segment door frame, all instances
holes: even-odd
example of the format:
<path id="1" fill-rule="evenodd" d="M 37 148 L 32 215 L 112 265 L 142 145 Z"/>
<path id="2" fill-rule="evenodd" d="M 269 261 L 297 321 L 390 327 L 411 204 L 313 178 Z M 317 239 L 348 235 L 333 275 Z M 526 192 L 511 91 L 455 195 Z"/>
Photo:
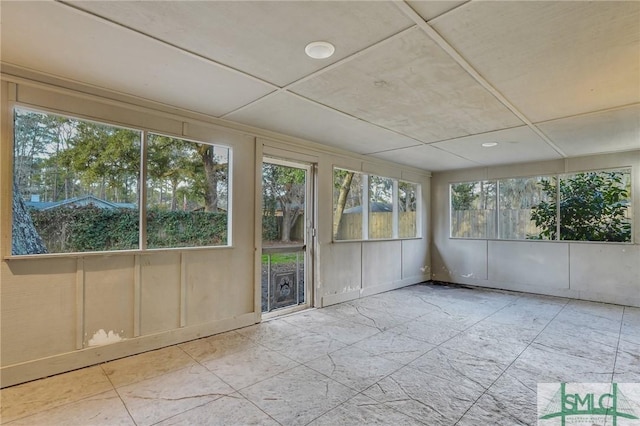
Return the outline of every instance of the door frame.
<path id="1" fill-rule="evenodd" d="M 256 310 L 261 320 L 276 317 L 311 308 L 315 306 L 315 289 L 317 230 L 317 161 L 312 161 L 308 158 L 301 159 L 294 153 L 288 152 L 284 153 L 280 152 L 275 153 L 271 150 L 265 149 L 261 156 L 256 158 L 257 168 L 260 174 L 256 178 L 258 203 L 256 207 L 256 248 L 255 252 L 257 272 L 255 285 L 256 303 Z M 262 206 L 263 202 L 262 167 L 265 162 L 282 166 L 302 169 L 306 171 L 305 194 L 305 242 L 306 248 L 304 258 L 304 271 L 305 303 L 283 308 L 270 312 L 262 312 L 261 304 L 262 290 Z"/>

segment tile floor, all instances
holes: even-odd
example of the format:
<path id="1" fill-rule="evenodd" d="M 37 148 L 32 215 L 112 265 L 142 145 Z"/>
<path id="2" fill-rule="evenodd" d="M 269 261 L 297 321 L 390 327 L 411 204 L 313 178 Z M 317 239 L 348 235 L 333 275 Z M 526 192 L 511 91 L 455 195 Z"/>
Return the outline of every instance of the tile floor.
<path id="1" fill-rule="evenodd" d="M 253 326 L 1 390 L 3 424 L 18 425 L 307 425 L 495 425 L 536 424 L 536 383 L 541 382 L 640 382 L 640 309 L 533 295 L 433 285 L 418 285 L 318 310 L 309 310 Z"/>

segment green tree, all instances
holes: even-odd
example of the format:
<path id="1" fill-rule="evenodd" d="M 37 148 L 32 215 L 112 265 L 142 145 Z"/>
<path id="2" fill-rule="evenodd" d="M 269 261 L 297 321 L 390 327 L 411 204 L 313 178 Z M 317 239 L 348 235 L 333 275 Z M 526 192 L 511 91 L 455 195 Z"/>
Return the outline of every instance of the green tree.
<path id="1" fill-rule="evenodd" d="M 219 203 L 221 195 L 221 189 L 226 186 L 228 170 L 228 163 L 221 160 L 216 153 L 216 146 L 205 144 L 194 144 L 201 160 L 204 173 L 197 174 L 200 179 L 195 182 L 201 190 L 204 200 L 204 210 L 208 212 L 219 212 Z"/>
<path id="2" fill-rule="evenodd" d="M 417 194 L 417 185 L 408 182 L 398 181 L 398 199 L 399 211 L 402 212 L 416 211 L 417 207 L 417 202 L 416 198 Z"/>
<path id="3" fill-rule="evenodd" d="M 214 213 L 218 212 L 225 207 L 225 200 L 228 194 L 228 148 L 206 144 L 202 144 L 165 136 L 150 134 L 147 152 L 147 170 L 150 188 L 147 196 L 151 207 L 176 211 L 180 197 L 183 201 L 183 208 L 190 210 L 201 210 Z M 164 199 L 164 193 L 168 193 L 169 200 Z"/>
<path id="4" fill-rule="evenodd" d="M 546 198 L 544 192 L 538 183 L 540 178 L 517 178 L 500 180 L 499 203 L 501 209 L 528 209 L 542 200 Z"/>
<path id="5" fill-rule="evenodd" d="M 452 185 L 451 198 L 452 209 L 457 211 L 462 210 L 469 210 L 473 208 L 473 204 L 476 199 L 478 199 L 479 195 L 475 190 L 476 182 L 472 182 L 468 183 L 464 183 L 456 184 Z"/>
<path id="6" fill-rule="evenodd" d="M 627 184 L 624 180 L 626 173 L 619 171 L 593 172 L 579 173 L 565 179 L 543 179 L 539 184 L 548 197 L 549 201 L 542 201 L 532 208 L 531 218 L 541 230 L 537 236 L 531 237 L 538 239 L 557 239 L 558 226 L 557 221 L 559 207 L 560 225 L 560 239 L 576 241 L 601 241 L 626 242 L 631 240 L 631 225 L 626 216 L 629 203 L 629 194 Z M 559 190 L 559 206 L 557 195 Z"/>
<path id="7" fill-rule="evenodd" d="M 262 176 L 263 186 L 263 195 L 267 206 L 275 200 L 282 211 L 283 224 L 282 225 L 280 238 L 282 242 L 291 242 L 291 232 L 299 217 L 304 214 L 305 192 L 305 182 L 306 174 L 304 170 L 296 168 L 283 166 L 270 163 L 264 163 Z"/>
<path id="8" fill-rule="evenodd" d="M 32 194 L 42 195 L 43 202 L 46 198 L 47 190 L 45 186 L 48 180 L 46 174 L 48 157 L 58 143 L 57 137 L 58 117 L 41 114 L 16 109 L 14 120 L 14 180 L 22 195 L 28 198 Z"/>
<path id="9" fill-rule="evenodd" d="M 154 208 L 166 208 L 163 197 L 164 191 L 168 185 L 169 199 L 168 210 L 176 211 L 178 207 L 179 185 L 183 184 L 189 191 L 182 191 L 183 198 L 195 201 L 198 205 L 202 205 L 203 197 L 193 187 L 194 175 L 198 167 L 200 160 L 196 154 L 196 147 L 194 143 L 174 138 L 152 134 L 149 138 L 149 142 L 147 150 L 147 173 L 150 187 L 147 194 L 148 204 Z M 157 188 L 159 192 L 153 190 Z"/>
<path id="10" fill-rule="evenodd" d="M 390 205 L 392 202 L 393 180 L 388 178 L 372 175 L 369 178 L 369 197 L 370 203 L 379 203 L 386 204 Z"/>
<path id="11" fill-rule="evenodd" d="M 43 123 L 49 123 L 50 129 L 53 139 L 49 145 L 48 158 L 44 160 L 42 169 L 43 195 L 45 199 L 53 201 L 58 201 L 72 197 L 73 183 L 75 175 L 73 171 L 56 161 L 59 156 L 60 152 L 69 148 L 69 144 L 74 135 L 77 122 L 67 118 L 49 115 L 43 117 Z"/>
<path id="12" fill-rule="evenodd" d="M 276 215 L 277 201 L 274 197 L 264 194 L 263 198 L 262 221 L 262 237 L 264 241 L 274 241 L 279 239 L 281 234 Z"/>
<path id="13" fill-rule="evenodd" d="M 73 137 L 69 141 L 68 148 L 52 156 L 52 160 L 76 173 L 79 181 L 85 193 L 92 194 L 103 199 L 108 199 L 118 202 L 136 202 L 138 181 L 140 169 L 140 133 L 136 131 L 83 121 L 77 121 Z"/>

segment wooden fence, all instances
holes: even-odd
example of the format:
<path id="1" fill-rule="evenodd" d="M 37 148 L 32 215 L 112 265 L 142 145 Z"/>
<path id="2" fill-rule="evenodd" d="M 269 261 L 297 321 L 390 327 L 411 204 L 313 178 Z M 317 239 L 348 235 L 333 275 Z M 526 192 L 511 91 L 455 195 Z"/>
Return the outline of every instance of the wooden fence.
<path id="1" fill-rule="evenodd" d="M 390 212 L 374 212 L 369 215 L 369 239 L 392 238 L 393 228 L 393 214 Z M 348 213 L 343 215 L 338 233 L 338 240 L 362 239 L 362 215 L 359 213 Z M 399 237 L 403 238 L 416 236 L 416 212 L 400 212 L 398 216 L 399 224 L 398 222 Z"/>
<path id="2" fill-rule="evenodd" d="M 496 210 L 469 210 L 453 211 L 451 214 L 451 236 L 461 238 L 491 238 L 512 239 L 527 239 L 528 236 L 538 235 L 540 230 L 531 219 L 531 215 L 532 209 L 519 209 L 515 210 L 500 210 L 500 234 L 498 237 L 498 231 Z"/>
<path id="3" fill-rule="evenodd" d="M 500 217 L 499 236 L 497 230 L 498 228 L 497 223 L 496 210 L 469 210 L 453 211 L 451 215 L 451 236 L 461 238 L 485 238 L 516 239 L 527 239 L 540 234 L 541 228 L 536 227 L 531 218 L 532 209 L 499 210 Z M 629 206 L 625 212 L 625 217 L 631 222 L 632 210 Z"/>

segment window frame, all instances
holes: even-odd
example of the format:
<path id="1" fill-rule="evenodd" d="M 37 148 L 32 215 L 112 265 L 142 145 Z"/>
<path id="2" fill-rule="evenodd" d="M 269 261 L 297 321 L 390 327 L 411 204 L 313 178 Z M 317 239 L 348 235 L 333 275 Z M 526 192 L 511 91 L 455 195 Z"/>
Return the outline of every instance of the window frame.
<path id="1" fill-rule="evenodd" d="M 449 239 L 460 239 L 483 240 L 495 240 L 499 234 L 499 220 L 498 216 L 499 208 L 498 202 L 499 194 L 499 185 L 498 180 L 488 179 L 478 179 L 478 180 L 454 182 L 449 182 L 449 195 L 448 199 L 449 225 Z M 495 218 L 492 218 L 494 222 L 494 229 L 496 237 L 487 237 L 489 223 L 489 219 L 485 218 L 484 230 L 483 231 L 484 237 L 478 237 L 469 236 L 465 237 L 459 237 L 453 236 L 452 222 L 453 208 L 452 210 L 453 192 L 452 190 L 454 185 L 467 184 L 471 183 L 476 184 L 484 183 L 491 184 L 495 184 L 495 208 L 494 210 Z M 479 211 L 482 209 L 472 209 L 475 211 Z"/>
<path id="2" fill-rule="evenodd" d="M 335 181 L 335 174 L 336 170 L 358 173 L 362 176 L 361 182 L 362 188 L 361 202 L 362 216 L 362 229 L 361 234 L 362 238 L 346 239 L 335 239 L 332 232 L 331 242 L 336 243 L 361 242 L 399 241 L 403 240 L 422 239 L 422 184 L 418 182 L 355 170 L 334 164 L 332 168 L 332 190 L 333 192 Z M 370 194 L 370 179 L 371 175 L 392 181 L 392 213 L 392 236 L 388 237 L 376 238 L 371 238 L 369 228 L 371 195 Z M 416 231 L 414 236 L 404 237 L 399 237 L 399 191 L 398 187 L 400 182 L 416 185 L 416 204 L 415 227 Z M 334 225 L 333 221 L 335 212 L 335 200 L 332 193 L 332 230 Z"/>
<path id="3" fill-rule="evenodd" d="M 338 167 L 334 165 L 332 168 L 331 182 L 332 194 L 332 222 L 331 220 L 332 226 L 332 242 L 345 242 L 362 241 L 368 239 L 368 214 L 365 216 L 365 210 L 368 211 L 368 194 L 365 194 L 365 184 L 368 189 L 368 179 L 366 174 L 361 171 L 354 170 L 347 168 Z M 333 192 L 335 188 L 335 174 L 336 170 L 355 173 L 361 176 L 360 183 L 361 189 L 359 198 L 361 211 L 360 213 L 361 217 L 361 229 L 360 238 L 348 239 L 339 239 L 335 238 L 333 230 L 335 226 L 334 219 L 335 221 L 335 211 L 336 205 Z M 365 229 L 367 233 L 365 235 Z"/>
<path id="4" fill-rule="evenodd" d="M 496 240 L 509 241 L 556 241 L 549 239 L 510 238 L 500 237 L 503 230 L 503 223 L 501 219 L 501 212 L 508 209 L 503 209 L 501 202 L 501 194 L 502 182 L 507 180 L 524 179 L 557 179 L 556 175 L 545 175 L 537 174 L 539 175 L 526 176 L 522 176 L 503 178 L 496 180 L 497 184 L 497 223 Z M 556 190 L 556 199 L 558 194 Z"/>
<path id="5" fill-rule="evenodd" d="M 7 156 L 8 172 L 6 176 L 9 182 L 8 201 L 12 206 L 13 193 L 13 185 L 15 178 L 15 118 L 16 110 L 37 114 L 50 115 L 138 132 L 140 133 L 140 172 L 138 176 L 138 189 L 137 200 L 139 213 L 138 226 L 138 248 L 132 249 L 78 252 L 66 252 L 31 254 L 13 254 L 11 249 L 14 237 L 12 231 L 14 218 L 12 207 L 7 207 L 7 223 L 9 231 L 7 237 L 7 248 L 2 257 L 8 260 L 58 258 L 79 258 L 93 256 L 113 256 L 172 251 L 196 251 L 233 248 L 232 220 L 233 214 L 233 146 L 208 142 L 145 127 L 128 124 L 122 124 L 112 120 L 63 111 L 52 108 L 31 105 L 16 101 L 12 101 L 8 103 L 7 128 L 8 133 Z M 194 143 L 220 147 L 228 150 L 227 181 L 227 208 L 226 231 L 227 235 L 226 244 L 222 245 L 147 248 L 146 233 L 147 200 L 147 151 L 149 134 L 168 137 Z"/>
<path id="6" fill-rule="evenodd" d="M 560 208 L 556 208 L 556 237 L 553 239 L 522 239 L 500 238 L 501 220 L 500 213 L 501 209 L 500 196 L 500 186 L 501 181 L 516 179 L 530 179 L 534 178 L 551 179 L 555 179 L 556 185 L 555 201 L 557 206 L 560 206 L 560 180 L 572 176 L 584 173 L 591 173 L 623 171 L 628 171 L 630 179 L 630 190 L 628 195 L 629 205 L 633 209 L 634 201 L 634 180 L 633 182 L 634 168 L 631 164 L 625 166 L 620 166 L 574 170 L 560 173 L 544 174 L 538 174 L 523 176 L 514 176 L 491 179 L 482 179 L 459 181 L 452 181 L 448 182 L 448 211 L 449 225 L 448 238 L 456 240 L 477 240 L 529 242 L 553 242 L 570 243 L 601 244 L 635 244 L 634 233 L 635 235 L 634 217 L 635 213 L 631 210 L 631 215 L 629 219 L 630 227 L 630 237 L 629 241 L 576 240 L 562 239 L 560 234 L 561 222 L 560 224 L 561 217 Z M 496 194 L 497 198 L 496 205 L 497 218 L 495 238 L 455 237 L 452 232 L 452 215 L 453 211 L 452 206 L 452 189 L 454 185 L 469 183 L 477 183 L 481 181 L 496 182 Z"/>
<path id="7" fill-rule="evenodd" d="M 556 218 L 557 232 L 555 241 L 571 243 L 595 243 L 618 244 L 635 244 L 634 237 L 635 232 L 634 221 L 634 214 L 637 214 L 633 211 L 634 203 L 633 195 L 634 193 L 634 167 L 630 165 L 628 166 L 623 166 L 599 168 L 589 169 L 585 170 L 567 171 L 557 174 L 556 191 L 556 203 L 560 207 L 561 199 L 561 180 L 566 179 L 579 174 L 592 173 L 600 173 L 628 171 L 629 179 L 629 185 L 630 189 L 628 194 L 629 206 L 631 209 L 631 215 L 629 218 L 630 233 L 628 241 L 612 241 L 590 240 L 577 240 L 563 239 L 561 232 L 562 225 L 561 220 L 561 208 L 557 207 Z"/>
<path id="8" fill-rule="evenodd" d="M 141 240 L 140 245 L 141 249 L 147 251 L 177 250 L 180 249 L 190 250 L 195 249 L 203 249 L 221 247 L 232 247 L 232 241 L 231 224 L 232 208 L 231 197 L 232 189 L 232 147 L 227 145 L 210 143 L 196 140 L 181 136 L 175 136 L 160 132 L 147 130 L 143 130 L 144 142 L 142 146 L 141 179 L 144 184 L 140 186 L 143 188 L 145 199 L 144 211 L 140 209 L 141 218 L 140 221 L 141 230 L 140 235 Z M 174 139 L 178 139 L 185 142 L 227 149 L 227 207 L 226 230 L 227 240 L 226 244 L 216 245 L 177 247 L 160 247 L 148 248 L 147 221 L 148 205 L 147 207 L 148 199 L 147 195 L 148 189 L 147 181 L 148 177 L 147 173 L 148 169 L 148 152 L 149 138 L 152 134 L 161 137 L 166 137 Z M 144 181 L 142 176 L 144 171 Z"/>
<path id="9" fill-rule="evenodd" d="M 381 240 L 398 239 L 398 234 L 397 230 L 398 226 L 398 213 L 397 208 L 398 204 L 397 179 L 390 178 L 383 176 L 371 174 L 368 174 L 367 181 L 367 196 L 368 200 L 367 211 L 367 239 L 377 241 Z M 373 214 L 373 203 L 377 201 L 372 200 L 372 177 L 382 180 L 390 181 L 391 185 L 391 200 L 390 204 L 392 209 L 391 214 L 392 215 L 391 222 L 391 235 L 389 236 L 373 237 L 371 226 Z"/>
<path id="10" fill-rule="evenodd" d="M 395 207 L 394 212 L 397 216 L 395 223 L 398 226 L 394 226 L 394 235 L 399 239 L 413 239 L 420 238 L 421 232 L 421 214 L 420 214 L 422 203 L 422 197 L 421 184 L 402 179 L 396 179 L 394 182 L 394 188 L 397 194 L 395 200 L 397 204 Z M 400 213 L 401 213 L 399 204 L 400 194 L 400 183 L 404 183 L 415 186 L 415 234 L 412 236 L 400 236 Z"/>

